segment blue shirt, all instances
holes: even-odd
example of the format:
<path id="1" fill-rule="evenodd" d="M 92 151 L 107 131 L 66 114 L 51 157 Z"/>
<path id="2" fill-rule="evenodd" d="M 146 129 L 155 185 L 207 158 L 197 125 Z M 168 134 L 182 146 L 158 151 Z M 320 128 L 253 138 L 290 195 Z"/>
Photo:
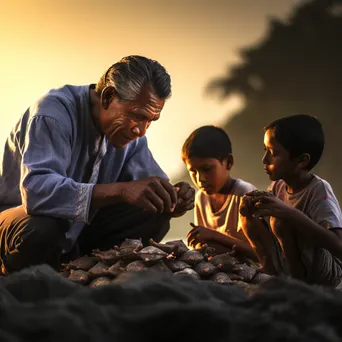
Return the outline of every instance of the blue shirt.
<path id="1" fill-rule="evenodd" d="M 45 94 L 25 112 L 11 132 L 6 142 L 2 158 L 0 174 L 0 211 L 22 204 L 27 213 L 31 215 L 47 215 L 69 220 L 71 227 L 67 235 L 74 241 L 86 223 L 90 222 L 94 214 L 90 207 L 92 191 L 95 184 L 100 184 L 141 179 L 152 176 L 157 176 L 168 179 L 166 175 L 155 161 L 148 147 L 146 137 L 139 138 L 122 149 L 117 149 L 110 145 L 105 136 L 98 132 L 93 123 L 90 112 L 89 85 L 83 86 L 76 86 L 66 85 L 60 88 L 51 90 Z"/>

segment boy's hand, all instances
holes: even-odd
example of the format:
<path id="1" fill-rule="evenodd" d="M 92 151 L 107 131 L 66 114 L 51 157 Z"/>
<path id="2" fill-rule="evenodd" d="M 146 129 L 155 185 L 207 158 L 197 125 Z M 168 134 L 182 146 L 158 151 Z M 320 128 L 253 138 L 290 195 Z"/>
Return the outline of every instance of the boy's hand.
<path id="1" fill-rule="evenodd" d="M 187 239 L 188 245 L 193 246 L 191 245 L 195 245 L 200 242 L 202 243 L 207 241 L 214 240 L 218 233 L 214 230 L 206 228 L 202 226 L 197 226 L 192 223 L 189 224 L 193 227 L 190 231 L 189 231 L 186 237 Z"/>
<path id="2" fill-rule="evenodd" d="M 289 218 L 295 209 L 292 207 L 286 204 L 281 200 L 273 195 L 267 194 L 269 195 L 263 195 L 255 197 L 252 201 L 253 201 L 255 209 L 253 216 L 257 218 L 262 218 L 267 216 L 271 216 L 280 219 L 285 219 Z"/>
<path id="3" fill-rule="evenodd" d="M 179 182 L 174 185 L 175 190 L 176 188 L 177 194 L 177 202 L 176 206 L 174 210 L 171 214 L 172 217 L 179 217 L 186 213 L 187 211 L 192 209 L 194 208 L 195 190 L 188 183 L 184 182 Z"/>

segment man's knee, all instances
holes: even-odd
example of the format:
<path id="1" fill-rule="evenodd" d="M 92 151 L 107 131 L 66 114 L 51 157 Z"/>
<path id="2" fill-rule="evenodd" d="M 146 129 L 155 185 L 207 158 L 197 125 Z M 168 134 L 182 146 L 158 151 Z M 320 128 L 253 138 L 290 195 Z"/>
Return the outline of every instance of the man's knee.
<path id="1" fill-rule="evenodd" d="M 50 259 L 57 259 L 62 250 L 65 239 L 65 234 L 68 229 L 68 222 L 57 218 L 42 216 L 35 216 L 27 215 L 22 207 L 18 207 L 5 211 L 0 214 L 0 254 L 4 267 L 9 270 L 18 270 L 29 265 L 44 263 L 51 263 Z M 54 261 L 54 265 L 57 263 Z"/>
<path id="2" fill-rule="evenodd" d="M 5 243 L 10 249 L 15 247 L 9 245 L 14 245 L 18 246 L 22 243 L 26 243 L 38 245 L 42 243 L 47 245 L 56 244 L 63 240 L 68 229 L 68 221 L 48 216 L 34 215 L 27 215 L 22 206 L 20 207 L 12 208 L 0 214 L 0 228 L 2 237 L 1 246 Z"/>
<path id="3" fill-rule="evenodd" d="M 29 241 L 34 244 L 40 244 L 53 245 L 57 243 L 62 243 L 65 238 L 65 234 L 68 229 L 68 225 L 67 221 L 56 218 L 44 216 L 30 216 L 27 221 L 26 225 L 22 230 L 22 239 L 25 241 Z"/>

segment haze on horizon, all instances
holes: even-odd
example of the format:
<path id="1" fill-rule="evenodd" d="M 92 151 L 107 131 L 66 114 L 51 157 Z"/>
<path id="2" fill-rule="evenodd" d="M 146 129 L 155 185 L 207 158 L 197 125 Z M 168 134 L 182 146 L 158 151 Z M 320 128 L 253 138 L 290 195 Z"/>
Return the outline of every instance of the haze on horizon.
<path id="1" fill-rule="evenodd" d="M 239 61 L 238 49 L 258 41 L 265 33 L 268 16 L 284 17 L 299 0 L 245 0 L 237 2 L 232 0 L 203 0 L 199 5 L 197 0 L 160 1 L 156 0 L 130 0 L 123 2 L 115 0 L 100 0 L 95 2 L 88 0 L 60 0 L 55 2 L 39 0 L 22 1 L 14 0 L 10 2 L 1 1 L 0 27 L 0 40 L 2 48 L 2 62 L 0 66 L 1 84 L 0 100 L 2 105 L 0 111 L 0 144 L 4 143 L 8 133 L 19 117 L 36 98 L 49 89 L 66 84 L 81 84 L 96 83 L 105 69 L 125 55 L 140 54 L 157 60 L 166 67 L 172 78 L 172 97 L 166 103 L 160 120 L 152 125 L 147 134 L 150 148 L 156 159 L 172 179 L 185 170 L 180 158 L 180 150 L 184 141 L 194 128 L 206 124 L 221 124 L 244 104 L 238 96 L 221 103 L 216 99 L 205 96 L 204 91 L 209 80 L 224 73 L 230 65 Z"/>

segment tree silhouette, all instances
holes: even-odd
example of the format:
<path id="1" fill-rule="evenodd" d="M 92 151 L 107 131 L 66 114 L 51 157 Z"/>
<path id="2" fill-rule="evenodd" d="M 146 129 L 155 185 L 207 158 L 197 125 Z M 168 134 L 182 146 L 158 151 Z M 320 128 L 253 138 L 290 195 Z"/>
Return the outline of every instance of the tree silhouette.
<path id="1" fill-rule="evenodd" d="M 263 153 L 263 127 L 274 119 L 294 114 L 310 114 L 319 118 L 323 125 L 326 137 L 326 146 L 322 159 L 313 171 L 330 182 L 338 198 L 342 201 L 342 181 L 340 177 L 342 170 L 342 158 L 340 148 L 342 140 L 342 0 L 315 0 L 296 6 L 286 21 L 271 19 L 266 37 L 256 46 L 245 48 L 241 51 L 242 62 L 232 67 L 226 76 L 215 79 L 209 83 L 207 92 L 217 94 L 222 100 L 236 93 L 243 95 L 246 101 L 246 107 L 228 122 L 225 128 L 232 140 L 235 163 L 233 171 L 237 176 L 250 181 L 260 188 L 266 188 L 270 181 L 263 171 L 261 160 Z"/>

